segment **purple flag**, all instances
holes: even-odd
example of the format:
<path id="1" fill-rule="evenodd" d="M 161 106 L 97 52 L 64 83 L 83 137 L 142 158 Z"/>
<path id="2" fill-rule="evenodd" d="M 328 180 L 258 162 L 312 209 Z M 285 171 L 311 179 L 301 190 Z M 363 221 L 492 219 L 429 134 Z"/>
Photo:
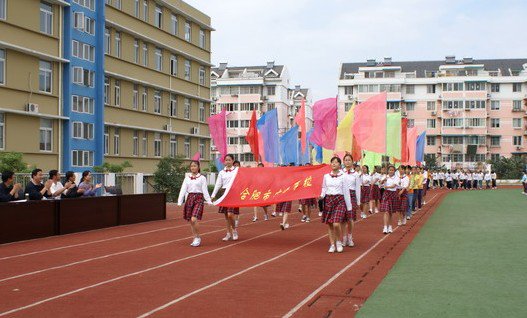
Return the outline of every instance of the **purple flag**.
<path id="1" fill-rule="evenodd" d="M 310 141 L 326 149 L 335 149 L 337 126 L 337 98 L 329 98 L 323 100 L 317 101 L 313 106 L 314 130 L 310 137 Z"/>
<path id="2" fill-rule="evenodd" d="M 209 117 L 208 121 L 210 133 L 216 147 L 220 153 L 220 161 L 223 162 L 224 158 L 227 153 L 227 144 L 226 121 L 226 111 L 224 108 L 219 114 Z"/>

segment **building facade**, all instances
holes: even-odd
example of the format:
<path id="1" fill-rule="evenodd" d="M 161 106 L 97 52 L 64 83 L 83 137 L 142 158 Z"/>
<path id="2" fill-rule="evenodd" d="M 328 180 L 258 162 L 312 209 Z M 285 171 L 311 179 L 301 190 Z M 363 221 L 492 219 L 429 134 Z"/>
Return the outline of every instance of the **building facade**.
<path id="1" fill-rule="evenodd" d="M 380 92 L 387 92 L 388 96 L 387 111 L 401 111 L 403 116 L 408 118 L 408 127 L 416 126 L 419 133 L 426 131 L 425 155 L 448 167 L 470 167 L 487 160 L 527 154 L 527 59 L 504 59 L 476 60 L 469 58 L 458 60 L 453 56 L 447 56 L 443 61 L 428 61 L 394 62 L 389 57 L 381 61 L 369 60 L 364 63 L 342 63 L 338 84 L 339 88 L 339 118 L 342 118 L 354 101 L 359 103 Z"/>
<path id="2" fill-rule="evenodd" d="M 256 110 L 258 119 L 267 111 L 277 108 L 279 136 L 283 134 L 294 125 L 294 117 L 300 105 L 301 98 L 310 98 L 309 90 L 298 87 L 295 96 L 295 90 L 290 88 L 290 77 L 286 66 L 279 65 L 268 61 L 266 65 L 258 66 L 241 66 L 231 67 L 226 63 L 220 63 L 219 67 L 211 69 L 211 94 L 212 100 L 211 113 L 217 113 L 226 108 L 227 113 L 227 152 L 231 154 L 244 165 L 255 166 L 257 163 L 245 138 L 253 111 Z M 214 154 L 219 155 L 213 145 L 212 150 Z M 309 100 L 308 105 L 311 105 Z"/>
<path id="3" fill-rule="evenodd" d="M 160 157 L 181 155 L 189 160 L 198 150 L 208 162 L 210 141 L 206 119 L 210 114 L 210 41 L 212 28 L 210 17 L 181 1 L 173 0 L 56 0 L 46 1 L 24 0 L 0 0 L 0 145 L 0 151 L 12 151 L 23 152 L 26 163 L 48 169 L 82 171 L 104 162 L 120 163 L 127 159 L 133 166 L 129 171 L 152 173 Z"/>

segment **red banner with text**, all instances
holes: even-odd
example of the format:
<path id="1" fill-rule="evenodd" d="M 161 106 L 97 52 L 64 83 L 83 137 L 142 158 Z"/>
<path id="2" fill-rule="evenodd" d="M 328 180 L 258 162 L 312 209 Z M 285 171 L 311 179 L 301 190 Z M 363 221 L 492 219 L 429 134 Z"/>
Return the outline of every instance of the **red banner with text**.
<path id="1" fill-rule="evenodd" d="M 328 165 L 318 165 L 316 166 L 286 167 L 264 168 L 239 168 L 232 182 L 227 189 L 226 193 L 213 204 L 220 206 L 227 207 L 240 207 L 265 206 L 281 202 L 310 198 L 317 198 L 321 195 L 321 190 L 323 175 L 332 171 Z"/>

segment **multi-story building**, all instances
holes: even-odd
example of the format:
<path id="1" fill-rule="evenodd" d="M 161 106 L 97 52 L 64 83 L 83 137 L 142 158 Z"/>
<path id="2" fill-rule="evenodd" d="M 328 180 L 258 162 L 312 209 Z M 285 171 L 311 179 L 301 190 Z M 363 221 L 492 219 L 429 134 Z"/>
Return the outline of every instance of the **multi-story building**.
<path id="1" fill-rule="evenodd" d="M 227 63 L 220 63 L 219 67 L 211 69 L 211 94 L 212 98 L 211 113 L 217 113 L 223 109 L 227 109 L 227 151 L 235 156 L 242 164 L 255 166 L 257 163 L 245 138 L 253 111 L 256 110 L 258 119 L 267 110 L 277 109 L 279 136 L 295 125 L 294 117 L 303 97 L 308 100 L 307 105 L 311 106 L 309 89 L 303 89 L 298 86 L 293 89 L 289 88 L 290 79 L 287 67 L 282 65 L 277 65 L 273 62 L 268 62 L 265 66 L 243 66 L 229 67 Z M 310 109 L 305 115 L 311 114 Z M 212 151 L 217 154 L 213 146 Z"/>
<path id="2" fill-rule="evenodd" d="M 311 90 L 308 88 L 303 88 L 299 85 L 297 85 L 292 89 L 290 91 L 290 100 L 292 100 L 292 107 L 289 111 L 290 115 L 289 119 L 290 121 L 290 125 L 293 126 L 295 125 L 294 121 L 294 117 L 299 110 L 304 100 L 306 111 L 305 109 L 306 121 L 306 128 L 308 132 L 313 126 L 313 120 L 312 101 Z"/>
<path id="3" fill-rule="evenodd" d="M 160 157 L 182 155 L 187 159 L 198 151 L 208 160 L 210 141 L 206 120 L 210 111 L 210 36 L 212 31 L 210 17 L 181 1 L 173 0 L 50 0 L 46 1 L 24 0 L 0 0 L 0 146 L 0 150 L 23 152 L 25 162 L 47 169 L 57 168 L 77 171 L 89 169 L 104 162 L 117 163 L 127 160 L 133 164 L 132 171 L 151 173 Z"/>
<path id="4" fill-rule="evenodd" d="M 342 63 L 339 82 L 339 117 L 340 119 L 355 101 L 359 103 L 380 92 L 388 92 L 387 110 L 401 111 L 403 116 L 408 117 L 408 125 L 418 127 L 418 132 L 427 131 L 425 155 L 447 166 L 472 166 L 476 163 L 491 159 L 527 154 L 527 59 L 502 59 L 476 60 L 469 58 L 458 60 L 453 56 L 448 56 L 442 61 L 426 61 L 394 62 L 389 57 L 380 62 L 372 60 L 362 63 Z"/>

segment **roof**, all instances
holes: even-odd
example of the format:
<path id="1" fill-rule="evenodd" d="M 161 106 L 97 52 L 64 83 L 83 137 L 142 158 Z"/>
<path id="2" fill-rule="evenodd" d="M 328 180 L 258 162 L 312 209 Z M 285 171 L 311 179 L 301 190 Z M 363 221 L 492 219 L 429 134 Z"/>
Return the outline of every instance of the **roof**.
<path id="1" fill-rule="evenodd" d="M 263 74 L 269 70 L 271 69 L 266 66 L 265 65 L 263 66 L 236 66 L 232 67 L 228 66 L 224 69 L 222 69 L 221 71 L 219 67 L 215 67 L 211 68 L 211 72 L 216 72 L 214 73 L 218 74 L 220 78 L 226 70 L 237 71 L 242 71 L 245 69 L 252 71 L 259 71 Z M 273 69 L 278 75 L 278 77 L 280 77 L 285 66 L 281 65 L 274 65 Z"/>
<path id="2" fill-rule="evenodd" d="M 425 71 L 438 71 L 441 65 L 470 65 L 483 64 L 486 71 L 506 70 L 510 69 L 515 70 L 523 70 L 523 64 L 527 64 L 527 58 L 521 58 L 519 59 L 486 59 L 478 60 L 474 59 L 472 63 L 468 64 L 463 64 L 462 61 L 456 61 L 456 64 L 447 64 L 445 60 L 429 61 L 393 61 L 388 65 L 384 64 L 380 61 L 373 67 L 390 66 L 400 66 L 403 72 L 416 72 L 416 76 L 419 78 L 425 77 Z M 368 67 L 367 62 L 363 62 L 359 63 L 343 63 L 341 68 L 340 79 L 344 79 L 344 73 L 357 73 L 360 66 L 361 67 Z"/>

